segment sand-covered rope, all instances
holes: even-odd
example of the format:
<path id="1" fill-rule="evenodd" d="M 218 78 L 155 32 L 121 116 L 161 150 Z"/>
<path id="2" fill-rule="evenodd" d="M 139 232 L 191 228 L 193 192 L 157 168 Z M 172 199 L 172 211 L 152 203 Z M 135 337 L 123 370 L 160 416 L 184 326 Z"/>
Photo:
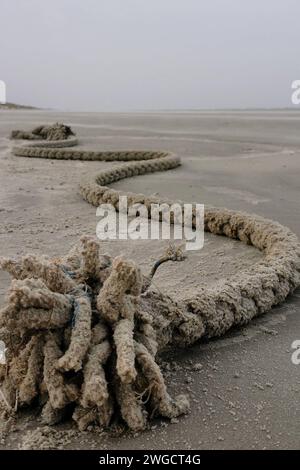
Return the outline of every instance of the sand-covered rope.
<path id="1" fill-rule="evenodd" d="M 86 237 L 61 260 L 52 260 L 45 257 L 26 256 L 17 260 L 1 259 L 1 266 L 14 277 L 5 305 L 0 314 L 0 338 L 7 344 L 7 365 L 2 371 L 1 400 L 11 409 L 30 404 L 42 407 L 42 418 L 49 423 L 57 422 L 71 413 L 81 430 L 94 421 L 106 426 L 120 415 L 131 429 L 141 429 L 146 426 L 147 417 L 156 414 L 168 417 L 174 417 L 188 410 L 187 398 L 181 396 L 174 400 L 168 395 L 160 369 L 156 361 L 157 354 L 167 347 L 176 346 L 185 347 L 204 337 L 208 338 L 222 335 L 234 325 L 242 325 L 281 302 L 300 284 L 300 249 L 297 237 L 287 228 L 277 223 L 254 215 L 218 208 L 205 208 L 205 231 L 229 237 L 254 246 L 263 252 L 263 259 L 248 269 L 210 289 L 201 287 L 201 280 L 192 298 L 174 299 L 156 290 L 150 283 L 157 268 L 170 254 L 157 261 L 149 276 L 143 277 L 138 267 L 132 262 L 119 257 L 112 259 L 102 254 L 98 241 Z M 110 203 L 117 208 L 120 194 L 127 194 L 129 204 L 139 202 L 150 208 L 151 203 L 167 202 L 163 199 L 121 192 L 108 188 L 107 184 L 130 176 L 168 169 L 179 165 L 179 159 L 166 153 L 154 152 L 89 152 L 42 147 L 27 146 L 14 148 L 14 155 L 53 158 L 107 160 L 136 160 L 99 173 L 93 180 L 81 183 L 81 194 L 92 204 Z"/>

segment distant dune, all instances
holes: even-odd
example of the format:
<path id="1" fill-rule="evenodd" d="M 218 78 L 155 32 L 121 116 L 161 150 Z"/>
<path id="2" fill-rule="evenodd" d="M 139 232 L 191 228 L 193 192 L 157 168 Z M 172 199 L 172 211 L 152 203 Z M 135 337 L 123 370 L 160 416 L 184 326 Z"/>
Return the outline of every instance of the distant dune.
<path id="1" fill-rule="evenodd" d="M 0 104 L 0 109 L 15 110 L 26 110 L 26 109 L 30 110 L 39 109 L 32 106 L 25 105 L 21 105 L 13 103 L 8 103 L 4 104 Z"/>

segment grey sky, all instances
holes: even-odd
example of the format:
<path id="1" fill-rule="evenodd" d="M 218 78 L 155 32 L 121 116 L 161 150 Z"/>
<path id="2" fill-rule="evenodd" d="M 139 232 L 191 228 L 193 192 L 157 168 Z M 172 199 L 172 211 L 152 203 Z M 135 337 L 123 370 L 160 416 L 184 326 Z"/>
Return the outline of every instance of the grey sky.
<path id="1" fill-rule="evenodd" d="M 300 0 L 48 0 L 0 0 L 0 78 L 6 82 L 8 101 L 69 110 L 106 111 L 148 109 L 274 107 L 291 106 L 291 81 L 300 78 L 299 58 L 300 48 Z"/>

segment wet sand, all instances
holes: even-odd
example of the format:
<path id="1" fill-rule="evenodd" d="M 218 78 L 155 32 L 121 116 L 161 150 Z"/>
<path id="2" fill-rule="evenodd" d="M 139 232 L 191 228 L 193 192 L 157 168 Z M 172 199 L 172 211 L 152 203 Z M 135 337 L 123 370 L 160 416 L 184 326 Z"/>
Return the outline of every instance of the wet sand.
<path id="1" fill-rule="evenodd" d="M 7 138 L 13 128 L 29 129 L 41 123 L 62 121 L 73 126 L 83 147 L 107 149 L 168 149 L 182 156 L 182 166 L 171 171 L 132 178 L 115 184 L 116 188 L 180 199 L 253 212 L 278 221 L 288 226 L 300 237 L 300 132 L 300 114 L 296 112 L 226 112 L 126 114 L 64 113 L 19 110 L 0 112 L 0 256 L 18 255 L 30 252 L 60 255 L 84 233 L 94 234 L 97 222 L 95 209 L 82 200 L 78 192 L 78 184 L 82 176 L 95 173 L 99 169 L 112 164 L 95 162 L 57 161 L 13 157 L 10 152 L 11 143 Z M 128 435 L 112 438 L 110 434 L 96 435 L 91 433 L 73 436 L 63 447 L 122 449 L 143 448 L 166 448 L 177 449 L 202 448 L 299 448 L 300 422 L 299 396 L 300 390 L 300 367 L 291 363 L 291 343 L 300 337 L 299 290 L 286 303 L 244 328 L 234 331 L 222 339 L 171 354 L 165 360 L 166 373 L 171 392 L 189 391 L 193 413 L 172 424 L 160 421 L 153 422 L 154 428 L 137 436 Z M 198 285 L 215 283 L 258 261 L 262 255 L 256 250 L 225 238 L 206 235 L 204 249 L 190 256 L 187 262 L 163 265 L 155 281 L 159 288 L 179 296 L 194 292 Z M 146 273 L 164 248 L 165 242 L 103 242 L 103 252 L 121 253 L 137 261 Z M 33 420 L 24 421 L 2 447 L 15 447 L 19 445 L 26 430 L 41 425 Z M 0 304 L 9 284 L 9 277 L 0 270 Z M 199 370 L 194 371 L 194 363 L 201 363 Z"/>

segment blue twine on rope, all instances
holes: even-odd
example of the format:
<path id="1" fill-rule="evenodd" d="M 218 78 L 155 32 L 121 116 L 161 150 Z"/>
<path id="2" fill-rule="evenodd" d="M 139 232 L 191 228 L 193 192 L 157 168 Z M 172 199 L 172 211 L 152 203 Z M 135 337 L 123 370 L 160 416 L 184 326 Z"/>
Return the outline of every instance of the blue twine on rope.
<path id="1" fill-rule="evenodd" d="M 74 294 L 76 293 L 78 298 L 78 296 L 83 297 L 83 296 L 87 298 L 91 303 L 92 299 L 92 294 L 90 290 L 88 285 L 84 285 L 85 290 L 82 290 L 78 285 L 78 289 L 74 288 L 69 294 L 67 294 L 71 304 L 72 311 L 73 311 L 71 319 L 71 327 L 74 328 L 80 309 L 80 306 L 75 295 Z M 60 267 L 65 274 L 69 277 L 73 279 L 76 277 L 76 273 L 68 270 L 66 266 L 61 264 L 60 263 Z"/>
<path id="2" fill-rule="evenodd" d="M 76 323 L 77 318 L 80 308 L 79 303 L 76 298 L 74 298 L 73 305 L 73 313 L 71 321 L 71 327 L 74 328 Z"/>
<path id="3" fill-rule="evenodd" d="M 69 271 L 65 265 L 60 264 L 60 266 L 63 271 L 66 275 L 72 279 L 74 279 L 76 275 L 76 273 L 72 271 Z"/>
<path id="4" fill-rule="evenodd" d="M 72 314 L 72 316 L 70 321 L 71 325 L 71 328 L 74 328 L 76 323 L 77 318 L 80 310 L 80 305 L 75 295 L 72 295 L 72 293 L 67 294 L 71 304 Z M 77 294 L 77 298 L 79 294 L 80 297 L 86 297 L 90 302 L 91 300 L 91 293 L 88 292 L 87 287 L 85 291 L 78 289 Z"/>

